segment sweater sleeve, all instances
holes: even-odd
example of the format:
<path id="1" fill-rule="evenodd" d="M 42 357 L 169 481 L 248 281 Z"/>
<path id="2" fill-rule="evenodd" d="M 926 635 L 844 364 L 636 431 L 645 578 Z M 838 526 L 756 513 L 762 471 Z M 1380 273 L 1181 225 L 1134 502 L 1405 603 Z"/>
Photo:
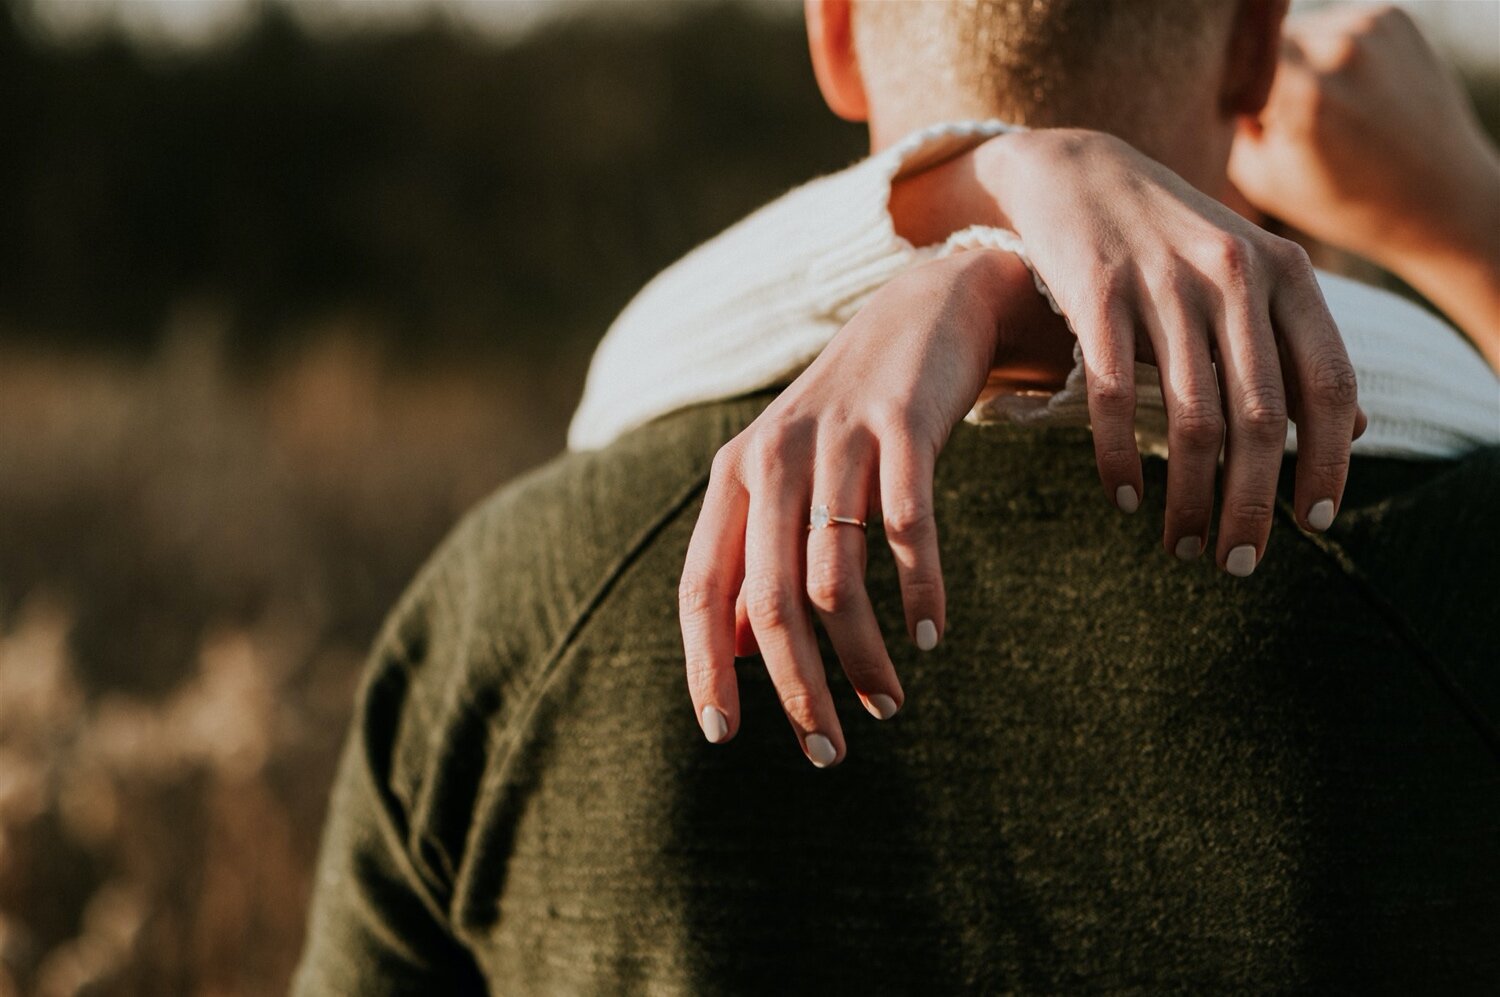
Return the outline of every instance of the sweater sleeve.
<path id="1" fill-rule="evenodd" d="M 933 253 L 897 236 L 888 208 L 892 182 L 947 160 L 1016 127 L 991 120 L 946 123 L 919 130 L 895 145 L 844 170 L 799 187 L 704 244 L 659 275 L 636 296 L 610 328 L 593 359 L 582 401 L 570 426 L 568 441 L 573 450 L 598 449 L 637 425 L 677 409 L 786 383 L 800 373 L 874 292 L 896 274 Z"/>
<path id="2" fill-rule="evenodd" d="M 387 758 L 394 753 L 400 727 L 413 725 L 410 718 L 401 719 L 408 681 L 396 656 L 378 653 L 343 755 L 330 802 L 311 905 L 307 942 L 290 992 L 299 997 L 330 994 L 398 995 L 438 993 L 477 997 L 487 992 L 472 958 L 451 932 L 440 896 L 407 845 L 411 832 L 405 805 L 393 789 Z"/>

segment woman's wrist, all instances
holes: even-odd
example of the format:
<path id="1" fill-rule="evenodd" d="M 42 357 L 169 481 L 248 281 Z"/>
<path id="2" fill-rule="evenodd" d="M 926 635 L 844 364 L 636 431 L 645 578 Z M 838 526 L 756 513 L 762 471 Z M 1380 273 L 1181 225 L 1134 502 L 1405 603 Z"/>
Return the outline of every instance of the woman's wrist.
<path id="1" fill-rule="evenodd" d="M 1442 201 L 1434 198 L 1429 217 L 1408 227 L 1391 226 L 1392 237 L 1382 246 L 1363 252 L 1424 295 L 1471 339 L 1493 369 L 1500 370 L 1500 161 L 1487 149 L 1482 163 L 1476 163 L 1473 177 L 1447 187 L 1457 195 Z"/>
<path id="2" fill-rule="evenodd" d="M 999 207 L 996 192 L 1004 186 L 988 164 L 987 152 L 995 143 L 1007 141 L 1025 133 L 1015 133 L 990 139 L 974 149 L 925 170 L 900 178 L 893 182 L 889 203 L 889 211 L 897 234 L 915 246 L 939 245 L 956 231 L 975 225 L 1006 227 L 1009 220 Z"/>
<path id="3" fill-rule="evenodd" d="M 978 247 L 961 251 L 956 257 L 972 276 L 971 286 L 987 317 L 980 334 L 985 337 L 982 348 L 992 370 L 1006 381 L 1042 388 L 1060 386 L 1073 366 L 1073 339 L 1064 321 L 1038 292 L 1030 269 L 1016 254 L 993 248 Z"/>
<path id="4" fill-rule="evenodd" d="M 1452 257 L 1500 265 L 1500 158 L 1492 149 L 1480 147 L 1463 164 L 1449 163 L 1439 182 L 1433 182 L 1406 217 L 1391 217 L 1379 226 L 1379 234 L 1370 238 L 1370 245 L 1346 247 L 1369 258 L 1405 279 L 1404 270 L 1436 257 Z"/>

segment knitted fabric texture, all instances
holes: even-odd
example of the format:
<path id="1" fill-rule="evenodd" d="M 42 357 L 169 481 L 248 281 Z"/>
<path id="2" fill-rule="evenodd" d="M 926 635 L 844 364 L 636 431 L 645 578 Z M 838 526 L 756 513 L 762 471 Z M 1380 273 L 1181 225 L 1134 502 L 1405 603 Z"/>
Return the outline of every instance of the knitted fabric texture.
<path id="1" fill-rule="evenodd" d="M 868 587 L 908 699 L 884 724 L 864 713 L 826 643 L 825 673 L 847 737 L 847 761 L 818 771 L 800 753 L 760 658 L 737 661 L 743 723 L 733 742 L 710 746 L 697 727 L 686 688 L 675 590 L 714 452 L 762 411 L 763 397 L 690 409 L 631 434 L 604 451 L 567 456 L 504 489 L 465 520 L 422 572 L 385 627 L 371 660 L 329 815 L 297 994 L 905 994 L 1111 992 L 1495 993 L 1500 987 L 1500 683 L 1494 565 L 1500 562 L 1500 450 L 1483 450 L 1456 464 L 1356 458 L 1340 517 L 1326 536 L 1304 536 L 1282 506 L 1263 563 L 1248 580 L 1171 558 L 1159 545 L 1165 465 L 1148 458 L 1142 511 L 1124 518 L 1099 496 L 1090 435 L 1083 428 L 959 425 L 940 459 L 934 493 L 947 582 L 949 625 L 937 650 L 919 654 L 906 638 L 895 568 L 872 522 Z"/>

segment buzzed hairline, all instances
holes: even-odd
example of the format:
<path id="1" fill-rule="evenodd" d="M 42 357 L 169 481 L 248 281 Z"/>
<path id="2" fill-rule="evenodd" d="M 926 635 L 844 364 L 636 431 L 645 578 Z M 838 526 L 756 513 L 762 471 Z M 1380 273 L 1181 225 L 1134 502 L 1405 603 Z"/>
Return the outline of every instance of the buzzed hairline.
<path id="1" fill-rule="evenodd" d="M 1164 110 L 1184 86 L 1202 85 L 1202 70 L 1227 41 L 1228 16 L 1236 0 L 854 0 L 855 43 L 871 104 L 898 109 L 903 102 L 916 102 L 945 116 L 993 116 L 1034 127 L 1076 126 L 1103 129 L 1150 146 Z"/>

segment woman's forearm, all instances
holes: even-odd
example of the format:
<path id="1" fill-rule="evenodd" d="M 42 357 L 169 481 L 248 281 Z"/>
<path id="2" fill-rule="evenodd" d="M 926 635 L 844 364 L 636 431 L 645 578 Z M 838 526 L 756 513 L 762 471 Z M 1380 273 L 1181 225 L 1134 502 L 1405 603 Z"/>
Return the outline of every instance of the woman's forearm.
<path id="1" fill-rule="evenodd" d="M 1376 260 L 1426 297 L 1469 337 L 1491 368 L 1500 372 L 1500 160 L 1492 160 L 1493 167 L 1487 180 L 1471 187 L 1476 196 L 1472 201 L 1456 207 L 1449 218 L 1427 231 L 1374 253 Z"/>

